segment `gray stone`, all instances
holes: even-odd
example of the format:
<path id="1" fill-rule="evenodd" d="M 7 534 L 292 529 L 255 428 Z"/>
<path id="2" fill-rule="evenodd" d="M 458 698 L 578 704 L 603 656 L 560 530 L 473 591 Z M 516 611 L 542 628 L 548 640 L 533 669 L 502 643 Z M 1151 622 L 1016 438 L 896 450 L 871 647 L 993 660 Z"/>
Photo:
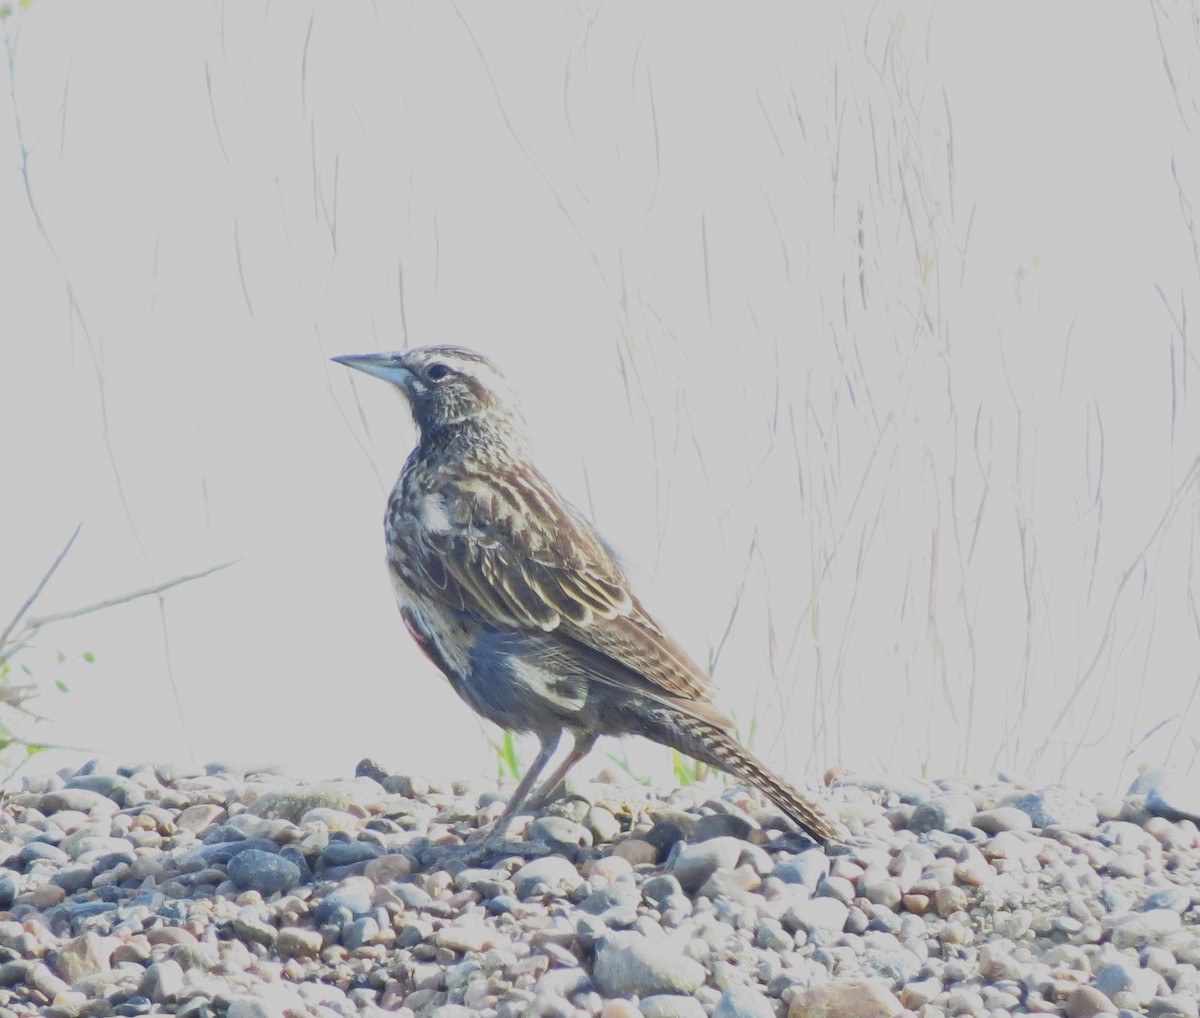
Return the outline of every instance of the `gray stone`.
<path id="1" fill-rule="evenodd" d="M 901 986 L 916 979 L 922 968 L 922 960 L 912 951 L 897 945 L 891 947 L 878 949 L 867 948 L 861 963 L 866 975 L 880 976 L 894 986 Z"/>
<path id="2" fill-rule="evenodd" d="M 620 823 L 611 811 L 601 806 L 592 806 L 586 813 L 583 822 L 592 835 L 594 844 L 601 844 L 611 842 L 621 831 Z"/>
<path id="3" fill-rule="evenodd" d="M 276 928 L 261 919 L 254 908 L 248 906 L 240 910 L 239 914 L 231 920 L 230 927 L 237 938 L 247 943 L 258 943 L 269 948 L 274 945 L 278 932 Z"/>
<path id="4" fill-rule="evenodd" d="M 644 1018 L 706 1018 L 706 1012 L 696 997 L 673 994 L 661 994 L 645 997 L 639 1003 L 639 1008 Z"/>
<path id="5" fill-rule="evenodd" d="M 960 793 L 941 793 L 916 807 L 908 825 L 909 830 L 919 834 L 934 831 L 950 831 L 967 827 L 971 825 L 976 813 L 975 803 L 973 797 Z"/>
<path id="6" fill-rule="evenodd" d="M 590 847 L 593 843 L 592 833 L 584 825 L 564 817 L 551 815 L 538 818 L 529 825 L 525 836 L 527 841 L 572 847 Z"/>
<path id="7" fill-rule="evenodd" d="M 318 926 L 330 923 L 343 908 L 354 918 L 364 915 L 372 909 L 372 901 L 374 890 L 374 883 L 365 877 L 353 877 L 346 880 L 327 895 L 315 908 L 314 919 Z"/>
<path id="8" fill-rule="evenodd" d="M 62 888 L 69 894 L 73 894 L 78 891 L 91 886 L 95 874 L 91 866 L 83 865 L 74 865 L 60 870 L 51 877 L 51 883 Z"/>
<path id="9" fill-rule="evenodd" d="M 754 941 L 755 946 L 780 953 L 790 951 L 796 946 L 793 937 L 784 929 L 779 921 L 769 918 L 764 918 L 759 922 Z"/>
<path id="10" fill-rule="evenodd" d="M 686 846 L 677 855 L 672 866 L 672 873 L 686 892 L 693 893 L 719 870 L 732 870 L 748 862 L 761 876 L 768 873 L 775 867 L 770 857 L 759 847 L 733 837 L 716 837 L 703 842 Z"/>
<path id="11" fill-rule="evenodd" d="M 377 858 L 383 854 L 383 850 L 379 845 L 364 841 L 343 840 L 339 838 L 330 842 L 322 853 L 321 859 L 327 868 L 327 872 L 332 872 L 335 868 L 351 867 Z"/>
<path id="12" fill-rule="evenodd" d="M 1033 825 L 1030 815 L 1024 811 L 1012 806 L 1006 806 L 980 812 L 976 814 L 972 822 L 975 827 L 989 834 L 1029 830 Z"/>
<path id="13" fill-rule="evenodd" d="M 41 861 L 61 864 L 67 862 L 70 857 L 61 847 L 45 842 L 31 841 L 23 846 L 17 854 L 16 861 L 22 867 L 27 867 L 33 863 Z"/>
<path id="14" fill-rule="evenodd" d="M 1197 1018 L 1200 1013 L 1200 1007 L 1195 996 L 1187 993 L 1176 993 L 1156 997 L 1147 1003 L 1147 1012 L 1150 1018 Z"/>
<path id="15" fill-rule="evenodd" d="M 712 1014 L 711 1018 L 775 1018 L 775 1012 L 768 997 L 763 993 L 751 987 L 737 986 L 725 990 Z"/>
<path id="16" fill-rule="evenodd" d="M 600 915 L 612 908 L 634 907 L 641 901 L 642 895 L 634 882 L 629 878 L 617 880 L 589 894 L 579 905 L 582 910 L 593 915 Z"/>
<path id="17" fill-rule="evenodd" d="M 385 798 L 384 788 L 369 778 L 358 778 L 352 781 L 333 782 L 303 786 L 267 792 L 257 797 L 248 808 L 248 812 L 261 817 L 274 819 L 281 818 L 297 824 L 309 810 L 321 807 L 338 810 L 344 810 L 356 806 L 360 807 Z"/>
<path id="18" fill-rule="evenodd" d="M 800 929 L 810 934 L 813 930 L 822 930 L 832 933 L 842 933 L 851 912 L 849 907 L 842 902 L 830 897 L 820 897 L 797 903 L 787 910 L 783 918 L 784 926 L 793 929 Z"/>
<path id="19" fill-rule="evenodd" d="M 543 893 L 547 889 L 553 892 L 572 892 L 584 882 L 574 865 L 561 856 L 551 855 L 530 861 L 518 869 L 512 876 L 518 898 L 525 898 L 536 893 Z"/>
<path id="20" fill-rule="evenodd" d="M 1100 824 L 1093 835 L 1096 840 L 1108 847 L 1152 851 L 1157 844 L 1156 839 L 1141 826 L 1127 821 L 1111 820 Z"/>
<path id="21" fill-rule="evenodd" d="M 1145 1006 L 1157 993 L 1161 984 L 1161 978 L 1157 973 L 1140 967 L 1135 964 L 1122 961 L 1114 961 L 1102 966 L 1096 971 L 1092 984 L 1099 991 L 1112 1000 L 1119 993 L 1128 993 L 1135 999 L 1138 1005 Z"/>
<path id="22" fill-rule="evenodd" d="M 101 793 L 82 788 L 65 788 L 43 794 L 38 807 L 43 814 L 49 816 L 60 811 L 71 810 L 99 815 L 115 813 L 119 808 L 116 802 Z"/>
<path id="23" fill-rule="evenodd" d="M 1129 948 L 1138 949 L 1156 943 L 1168 934 L 1180 928 L 1182 921 L 1180 913 L 1170 909 L 1157 909 L 1149 911 L 1111 917 L 1108 921 L 1111 931 L 1111 942 L 1119 949 Z"/>
<path id="24" fill-rule="evenodd" d="M 184 987 L 184 975 L 182 967 L 175 960 L 165 959 L 148 966 L 139 986 L 139 992 L 159 1004 L 172 1003 L 177 999 Z"/>
<path id="25" fill-rule="evenodd" d="M 821 879 L 818 884 L 815 896 L 832 898 L 847 905 L 851 904 L 856 896 L 854 885 L 844 877 L 829 876 Z"/>
<path id="26" fill-rule="evenodd" d="M 1170 909 L 1182 913 L 1187 911 L 1194 903 L 1191 894 L 1181 887 L 1175 886 L 1161 888 L 1150 894 L 1140 905 L 1140 910 L 1145 911 L 1160 909 Z"/>
<path id="27" fill-rule="evenodd" d="M 108 971 L 115 942 L 90 931 L 69 941 L 60 949 L 54 961 L 54 968 L 67 984 L 74 984 L 84 978 Z"/>
<path id="28" fill-rule="evenodd" d="M 279 932 L 276 941 L 276 950 L 285 957 L 314 957 L 320 952 L 323 942 L 322 936 L 318 931 L 301 927 L 283 927 Z"/>
<path id="29" fill-rule="evenodd" d="M 664 874 L 648 878 L 641 887 L 641 894 L 646 903 L 655 908 L 661 908 L 666 900 L 674 896 L 682 894 L 682 888 L 679 882 L 675 877 L 668 874 Z"/>
<path id="30" fill-rule="evenodd" d="M 246 995 L 237 998 L 230 1003 L 226 1012 L 226 1018 L 285 1018 L 285 1012 L 279 1008 L 258 997 L 250 995 Z"/>
<path id="31" fill-rule="evenodd" d="M 431 905 L 433 900 L 430 894 L 418 885 L 406 882 L 393 885 L 392 889 L 396 896 L 410 909 L 418 911 L 423 911 Z"/>
<path id="32" fill-rule="evenodd" d="M 364 916 L 347 924 L 342 928 L 341 937 L 342 944 L 349 950 L 354 950 L 372 942 L 380 931 L 379 923 L 372 916 Z"/>
<path id="33" fill-rule="evenodd" d="M 929 782 L 897 775 L 882 775 L 857 778 L 851 783 L 865 790 L 897 797 L 901 802 L 914 806 L 919 806 L 939 794 L 937 786 Z"/>
<path id="34" fill-rule="evenodd" d="M 1041 828 L 1058 827 L 1074 833 L 1090 833 L 1098 826 L 1099 819 L 1095 804 L 1060 787 L 1051 787 L 1027 794 L 1016 800 L 1014 806 L 1029 815 L 1034 827 Z"/>
<path id="35" fill-rule="evenodd" d="M 433 1009 L 430 1013 L 432 1018 L 475 1018 L 476 1012 L 469 1008 L 463 1005 L 451 1004 L 444 1004 Z"/>
<path id="36" fill-rule="evenodd" d="M 301 871 L 296 864 L 276 854 L 256 849 L 247 849 L 230 858 L 227 868 L 228 876 L 241 890 L 255 890 L 266 896 L 291 889 L 301 883 Z"/>
<path id="37" fill-rule="evenodd" d="M 1066 1018 L 1095 1018 L 1096 1015 L 1116 1012 L 1116 1006 L 1101 992 L 1092 986 L 1084 986 L 1076 989 L 1068 996 L 1065 1005 Z"/>
<path id="38" fill-rule="evenodd" d="M 830 982 L 795 995 L 792 999 L 788 1012 L 788 1018 L 892 1018 L 903 1010 L 903 1006 L 884 984 L 876 980 L 850 978 Z"/>
<path id="39" fill-rule="evenodd" d="M 659 994 L 692 994 L 704 983 L 706 973 L 701 965 L 684 955 L 678 946 L 667 940 L 650 940 L 638 933 L 616 933 L 605 939 L 597 952 L 592 978 L 598 991 L 604 997 L 644 997 Z"/>
<path id="40" fill-rule="evenodd" d="M 89 775 L 77 775 L 66 782 L 66 789 L 80 788 L 98 793 L 112 800 L 121 808 L 128 808 L 146 801 L 146 789 L 140 784 L 118 775 L 91 774 Z"/>
<path id="41" fill-rule="evenodd" d="M 700 817 L 695 824 L 690 840 L 699 843 L 721 837 L 730 837 L 745 841 L 754 829 L 754 825 L 743 817 L 728 813 L 716 813 Z"/>
<path id="42" fill-rule="evenodd" d="M 830 871 L 830 861 L 825 852 L 819 849 L 811 849 L 778 862 L 771 874 L 787 883 L 804 885 L 813 893 L 822 879 L 828 876 Z"/>

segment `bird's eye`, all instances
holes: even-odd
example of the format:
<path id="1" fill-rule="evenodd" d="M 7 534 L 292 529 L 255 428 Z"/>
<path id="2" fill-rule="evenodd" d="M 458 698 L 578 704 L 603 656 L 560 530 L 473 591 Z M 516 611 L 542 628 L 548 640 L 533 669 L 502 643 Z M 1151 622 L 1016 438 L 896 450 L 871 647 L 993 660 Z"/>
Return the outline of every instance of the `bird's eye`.
<path id="1" fill-rule="evenodd" d="M 438 382 L 442 380 L 450 374 L 451 370 L 447 365 L 440 363 L 435 363 L 428 368 L 426 372 L 427 379 L 432 382 Z"/>

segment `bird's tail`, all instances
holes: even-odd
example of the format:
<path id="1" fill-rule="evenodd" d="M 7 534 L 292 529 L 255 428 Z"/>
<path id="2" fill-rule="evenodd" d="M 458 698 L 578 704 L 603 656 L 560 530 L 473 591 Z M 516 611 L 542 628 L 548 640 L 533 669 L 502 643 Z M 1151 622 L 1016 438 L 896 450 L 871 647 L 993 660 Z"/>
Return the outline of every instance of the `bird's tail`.
<path id="1" fill-rule="evenodd" d="M 717 726 L 685 714 L 678 714 L 672 719 L 677 737 L 675 748 L 752 784 L 762 792 L 793 821 L 822 843 L 841 839 L 845 834 L 819 805 L 765 765 L 735 740 L 728 732 Z"/>

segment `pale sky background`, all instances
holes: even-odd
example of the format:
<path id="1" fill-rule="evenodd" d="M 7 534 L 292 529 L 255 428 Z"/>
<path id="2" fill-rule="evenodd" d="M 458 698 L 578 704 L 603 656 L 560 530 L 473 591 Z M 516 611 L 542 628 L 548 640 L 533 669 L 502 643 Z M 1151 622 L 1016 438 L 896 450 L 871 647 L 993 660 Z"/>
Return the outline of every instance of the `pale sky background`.
<path id="1" fill-rule="evenodd" d="M 1200 47 L 1195 4 L 1043 5 L 64 3 L 40 0 L 3 21 L 0 102 L 0 616 L 8 620 L 81 520 L 82 534 L 33 613 L 55 613 L 236 558 L 237 566 L 167 594 L 46 629 L 18 659 L 47 690 L 32 706 L 53 720 L 21 733 L 80 749 L 36 758 L 39 769 L 87 759 L 280 762 L 303 774 L 345 775 L 367 754 L 396 771 L 465 776 L 496 770 L 483 730 L 407 640 L 382 565 L 383 500 L 414 439 L 406 408 L 385 385 L 328 363 L 329 356 L 459 341 L 493 356 L 522 393 L 544 469 L 620 549 L 643 597 L 702 663 L 715 655 L 718 692 L 762 755 L 801 781 L 832 767 L 937 776 L 1010 774 L 1106 791 L 1125 787 L 1139 762 L 1192 770 L 1198 745 L 1200 640 L 1196 602 L 1200 402 L 1189 389 L 1199 365 L 1188 325 L 1200 299 L 1195 210 L 1200 201 Z M 669 777 L 667 751 L 627 743 L 634 769 Z"/>

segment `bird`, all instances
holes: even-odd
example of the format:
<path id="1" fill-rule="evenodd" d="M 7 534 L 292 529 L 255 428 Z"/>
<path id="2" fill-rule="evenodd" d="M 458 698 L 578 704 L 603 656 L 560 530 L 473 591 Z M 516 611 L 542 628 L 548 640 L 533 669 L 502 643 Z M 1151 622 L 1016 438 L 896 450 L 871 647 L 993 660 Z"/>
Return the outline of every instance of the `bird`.
<path id="1" fill-rule="evenodd" d="M 640 735 L 752 784 L 819 844 L 838 840 L 842 833 L 824 809 L 744 748 L 734 737 L 734 721 L 715 703 L 713 682 L 636 597 L 616 556 L 592 524 L 556 490 L 535 465 L 518 396 L 498 367 L 488 357 L 463 346 L 433 345 L 395 352 L 333 357 L 335 362 L 393 384 L 407 400 L 419 438 L 390 493 L 385 513 L 386 561 L 404 624 L 418 646 L 474 712 L 505 729 L 535 735 L 540 749 L 492 829 L 500 839 L 514 816 L 546 806 L 567 775 L 602 736 Z M 572 743 L 559 764 L 537 785 L 568 732 Z"/>

